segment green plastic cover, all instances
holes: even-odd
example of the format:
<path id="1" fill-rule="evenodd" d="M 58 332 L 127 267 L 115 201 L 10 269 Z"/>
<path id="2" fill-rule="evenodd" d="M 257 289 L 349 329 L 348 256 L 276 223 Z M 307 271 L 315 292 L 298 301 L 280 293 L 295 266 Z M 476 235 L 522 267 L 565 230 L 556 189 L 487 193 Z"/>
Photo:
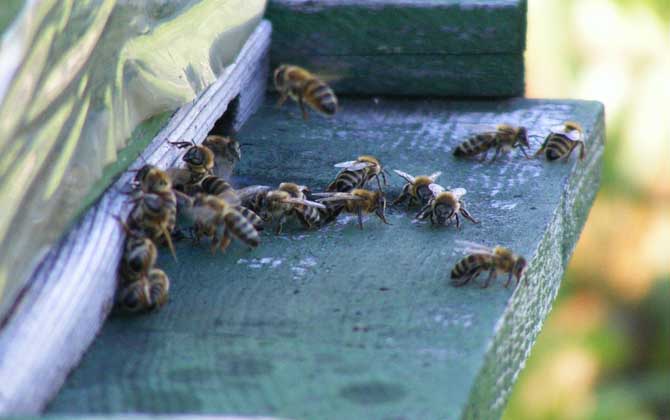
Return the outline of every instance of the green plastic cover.
<path id="1" fill-rule="evenodd" d="M 152 116 L 168 114 L 193 99 L 218 77 L 233 60 L 262 17 L 267 0 L 3 0 L 0 15 L 0 226 L 0 318 L 4 316 L 40 259 L 59 238 L 76 217 L 98 195 L 92 193 L 94 185 L 106 185 L 123 167 L 116 164 L 120 151 L 131 149 L 131 132 Z"/>

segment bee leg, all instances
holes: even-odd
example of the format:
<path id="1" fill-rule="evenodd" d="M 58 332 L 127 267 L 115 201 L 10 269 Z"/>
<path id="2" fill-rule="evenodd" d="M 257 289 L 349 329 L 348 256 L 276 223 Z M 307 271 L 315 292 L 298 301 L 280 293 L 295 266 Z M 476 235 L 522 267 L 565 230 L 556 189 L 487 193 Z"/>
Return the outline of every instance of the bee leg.
<path id="1" fill-rule="evenodd" d="M 287 99 L 288 97 L 288 93 L 286 92 L 282 92 L 280 97 L 276 105 L 277 108 L 281 108 L 284 103 Z"/>
<path id="2" fill-rule="evenodd" d="M 454 217 L 455 217 L 456 225 L 456 229 L 459 230 L 460 230 L 460 220 L 458 214 L 455 214 Z"/>
<path id="3" fill-rule="evenodd" d="M 513 274 L 514 273 L 510 272 L 507 280 L 504 285 L 505 288 L 508 288 L 512 280 Z"/>
<path id="4" fill-rule="evenodd" d="M 582 160 L 585 158 L 585 143 L 582 141 L 578 141 L 579 147 L 580 145 L 579 159 Z"/>
<path id="5" fill-rule="evenodd" d="M 481 223 L 478 220 L 474 219 L 464 206 L 462 202 L 461 203 L 461 207 L 460 212 L 462 215 L 473 223 L 477 224 Z"/>
<path id="6" fill-rule="evenodd" d="M 299 100 L 298 98 L 299 103 L 302 113 L 303 118 L 306 122 L 308 119 L 308 114 L 306 109 L 304 103 L 302 96 L 299 96 Z"/>
<path id="7" fill-rule="evenodd" d="M 383 189 L 378 175 L 375 175 L 375 179 L 376 179 L 378 185 L 379 191 L 382 191 L 383 193 Z"/>
<path id="8" fill-rule="evenodd" d="M 526 158 L 527 159 L 531 159 L 531 157 L 527 154 L 525 149 L 524 147 L 520 145 L 519 147 L 523 154 Z"/>
<path id="9" fill-rule="evenodd" d="M 222 253 L 225 252 L 225 251 L 230 244 L 232 239 L 228 229 L 224 229 L 221 238 L 219 247 Z"/>
<path id="10" fill-rule="evenodd" d="M 362 231 L 363 227 L 363 223 L 362 210 L 358 208 L 357 213 L 359 227 Z"/>
<path id="11" fill-rule="evenodd" d="M 488 149 L 482 153 L 482 157 L 479 160 L 479 162 L 485 162 L 487 158 L 488 153 Z"/>
<path id="12" fill-rule="evenodd" d="M 415 217 L 415 219 L 417 219 L 421 220 L 425 219 L 431 206 L 430 207 L 430 203 L 428 203 L 422 207 Z"/>
<path id="13" fill-rule="evenodd" d="M 502 149 L 501 145 L 496 148 L 496 151 L 493 158 L 492 157 L 491 163 L 495 162 L 499 155 Z"/>
<path id="14" fill-rule="evenodd" d="M 394 200 L 392 204 L 394 205 L 402 203 L 402 202 L 406 200 L 408 195 L 407 192 L 407 184 L 401 191 L 400 195 Z M 411 205 L 412 198 L 411 196 L 409 200 L 409 201 Z"/>
<path id="15" fill-rule="evenodd" d="M 489 272 L 489 276 L 487 278 L 485 282 L 482 286 L 479 287 L 484 288 L 490 287 L 489 286 L 491 282 L 495 277 L 496 270 L 494 269 L 496 268 L 492 268 Z"/>
<path id="16" fill-rule="evenodd" d="M 177 259 L 175 249 L 173 244 L 172 241 L 170 232 L 168 232 L 166 228 L 163 228 L 162 234 L 166 242 L 175 261 L 177 261 Z"/>

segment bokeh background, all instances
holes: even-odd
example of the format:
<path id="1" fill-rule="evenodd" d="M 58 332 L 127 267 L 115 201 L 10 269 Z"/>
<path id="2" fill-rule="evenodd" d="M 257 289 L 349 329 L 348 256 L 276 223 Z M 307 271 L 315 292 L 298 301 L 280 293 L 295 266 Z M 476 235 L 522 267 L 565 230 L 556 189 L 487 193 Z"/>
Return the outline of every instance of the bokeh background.
<path id="1" fill-rule="evenodd" d="M 527 55 L 527 97 L 595 99 L 606 105 L 607 138 L 602 186 L 572 259 L 557 300 L 514 390 L 504 419 L 670 419 L 670 0 L 529 0 L 529 25 Z"/>

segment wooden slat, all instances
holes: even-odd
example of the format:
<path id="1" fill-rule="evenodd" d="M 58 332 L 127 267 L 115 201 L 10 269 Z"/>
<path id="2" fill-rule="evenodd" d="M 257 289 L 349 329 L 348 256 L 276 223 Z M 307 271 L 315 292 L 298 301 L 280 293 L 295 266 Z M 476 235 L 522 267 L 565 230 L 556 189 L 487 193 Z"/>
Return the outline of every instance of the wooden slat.
<path id="1" fill-rule="evenodd" d="M 302 65 L 330 81 L 340 94 L 439 96 L 516 96 L 524 93 L 523 53 L 525 48 L 527 0 L 345 0 L 271 0 L 268 6 L 267 16 L 274 23 L 275 33 L 271 51 L 272 67 L 285 63 Z"/>
<path id="2" fill-rule="evenodd" d="M 126 172 L 60 243 L 46 257 L 33 275 L 29 286 L 13 310 L 11 317 L 0 332 L 0 414 L 35 413 L 52 397 L 93 339 L 109 312 L 116 284 L 116 272 L 123 236 L 113 215 L 123 215 L 128 209 L 123 203 L 128 199 L 122 193 L 133 174 Z M 230 102 L 239 95 L 239 111 L 234 125 L 237 129 L 254 111 L 263 95 L 267 78 L 267 55 L 269 48 L 271 25 L 264 20 L 257 28 L 248 40 L 234 63 L 225 70 L 222 76 L 193 102 L 180 109 L 131 168 L 139 168 L 145 161 L 163 167 L 171 167 L 183 152 L 166 144 L 166 140 L 202 141 L 217 120 L 226 110 Z"/>
<path id="3" fill-rule="evenodd" d="M 131 411 L 150 413 L 233 413 L 239 415 L 273 415 L 304 419 L 415 419 L 498 418 L 556 295 L 568 261 L 598 189 L 604 146 L 603 106 L 595 102 L 573 101 L 517 100 L 483 102 L 365 99 L 342 98 L 342 111 L 330 120 L 314 115 L 304 122 L 294 102 L 277 111 L 273 99 L 243 127 L 237 138 L 247 146 L 234 181 L 238 186 L 293 181 L 321 191 L 338 171 L 331 165 L 367 153 L 378 156 L 388 169 L 399 169 L 415 174 L 443 171 L 440 184 L 468 189 L 464 199 L 479 225 L 465 221 L 460 230 L 435 228 L 412 220 L 417 210 L 389 206 L 387 217 L 393 226 L 384 225 L 375 217 L 367 217 L 362 232 L 351 215 L 319 230 L 307 231 L 290 225 L 280 237 L 265 229 L 260 247 L 252 251 L 235 242 L 225 254 L 212 256 L 206 243 L 199 247 L 186 240 L 177 245 L 178 264 L 164 251 L 157 264 L 172 278 L 170 303 L 160 311 L 149 316 L 113 316 L 47 411 L 51 413 L 115 413 Z M 579 162 L 576 152 L 567 164 L 525 159 L 518 150 L 494 163 L 458 160 L 451 153 L 454 147 L 474 132 L 490 130 L 502 122 L 527 126 L 531 135 L 546 135 L 550 127 L 574 119 L 585 127 L 587 157 Z M 463 254 L 455 248 L 457 239 L 508 246 L 528 258 L 529 270 L 518 288 L 503 288 L 503 277 L 486 290 L 474 283 L 459 289 L 449 285 L 449 271 Z M 401 178 L 392 176 L 388 198 L 394 198 L 402 186 Z"/>

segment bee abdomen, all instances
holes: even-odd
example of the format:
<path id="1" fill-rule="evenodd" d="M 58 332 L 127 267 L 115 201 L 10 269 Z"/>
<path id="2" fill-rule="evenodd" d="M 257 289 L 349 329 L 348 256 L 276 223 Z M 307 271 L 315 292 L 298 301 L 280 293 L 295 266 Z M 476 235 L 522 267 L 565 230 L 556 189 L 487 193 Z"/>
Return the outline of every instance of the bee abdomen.
<path id="1" fill-rule="evenodd" d="M 485 151 L 489 149 L 491 143 L 491 139 L 487 136 L 477 135 L 461 143 L 453 152 L 454 156 L 461 157 L 467 157 L 476 155 Z"/>
<path id="2" fill-rule="evenodd" d="M 163 306 L 167 302 L 170 284 L 169 279 L 163 271 L 159 269 L 152 269 L 149 275 L 149 298 L 152 308 L 157 308 Z"/>
<path id="3" fill-rule="evenodd" d="M 259 216 L 253 211 L 247 208 L 242 206 L 238 206 L 236 209 L 238 212 L 248 220 L 256 227 L 263 225 L 263 221 L 261 217 Z"/>
<path id="4" fill-rule="evenodd" d="M 363 180 L 364 176 L 362 172 L 358 171 L 342 171 L 336 178 L 327 188 L 327 192 L 350 192 L 356 188 L 362 187 Z"/>
<path id="5" fill-rule="evenodd" d="M 545 154 L 547 159 L 551 161 L 559 159 L 565 156 L 569 153 L 571 146 L 571 141 L 563 136 L 554 135 L 549 141 L 547 145 Z"/>
<path id="6" fill-rule="evenodd" d="M 248 220 L 238 212 L 229 212 L 224 218 L 226 226 L 234 235 L 236 237 L 251 247 L 257 247 L 260 243 L 260 238 L 258 232 L 249 220 Z"/>
<path id="7" fill-rule="evenodd" d="M 303 223 L 309 225 L 309 227 L 318 226 L 320 222 L 321 218 L 318 209 L 313 207 L 305 206 L 304 208 L 298 211 L 298 215 L 304 219 Z"/>
<path id="8" fill-rule="evenodd" d="M 203 192 L 213 195 L 219 196 L 234 191 L 233 186 L 221 178 L 214 176 L 207 176 L 202 180 L 201 185 Z"/>
<path id="9" fill-rule="evenodd" d="M 306 83 L 304 91 L 304 95 L 312 106 L 324 114 L 331 115 L 335 114 L 337 110 L 337 100 L 335 95 L 331 88 L 323 82 L 317 79 L 313 79 Z"/>

